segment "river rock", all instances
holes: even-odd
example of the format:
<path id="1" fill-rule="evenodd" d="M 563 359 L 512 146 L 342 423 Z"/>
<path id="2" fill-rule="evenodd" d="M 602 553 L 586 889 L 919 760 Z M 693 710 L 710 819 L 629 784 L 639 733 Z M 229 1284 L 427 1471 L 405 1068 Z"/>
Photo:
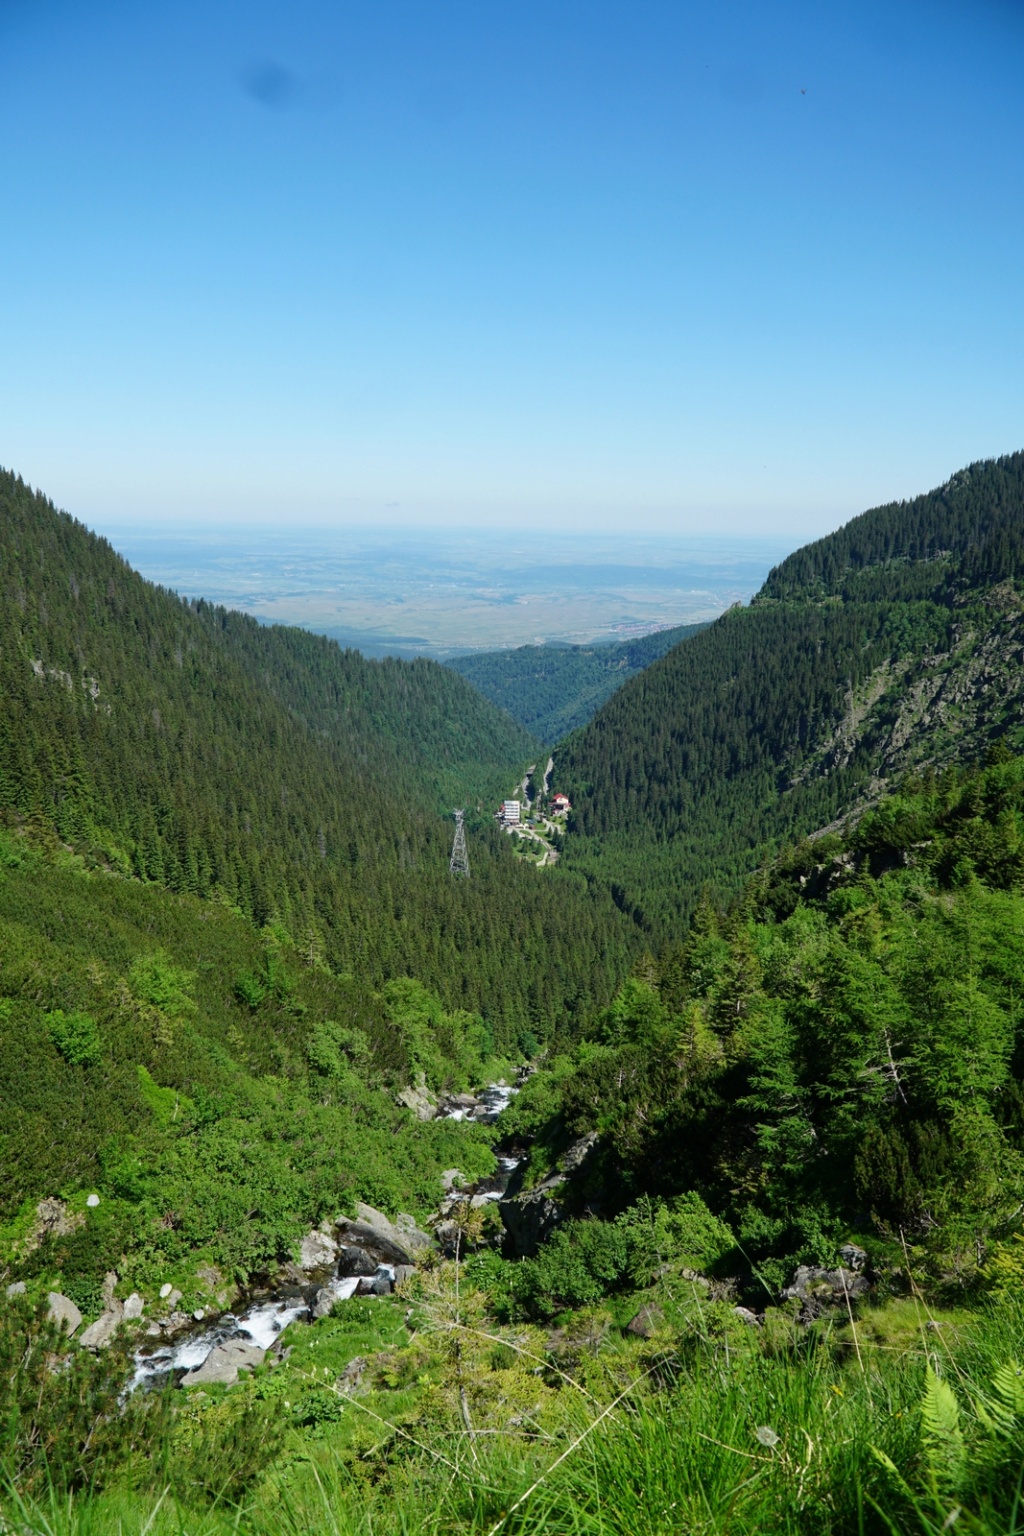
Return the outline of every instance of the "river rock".
<path id="1" fill-rule="evenodd" d="M 344 1243 L 338 1252 L 338 1277 L 371 1276 L 376 1273 L 377 1262 L 364 1248 Z"/>
<path id="2" fill-rule="evenodd" d="M 338 1255 L 338 1245 L 330 1235 L 318 1230 L 311 1230 L 302 1240 L 300 1247 L 299 1265 L 304 1272 L 308 1273 L 333 1267 Z"/>
<path id="3" fill-rule="evenodd" d="M 399 1286 L 414 1275 L 416 1271 L 414 1265 L 398 1265 L 394 1266 L 395 1286 Z"/>
<path id="4" fill-rule="evenodd" d="M 136 1292 L 132 1292 L 123 1304 L 123 1317 L 125 1321 L 137 1320 L 142 1316 L 145 1304 L 142 1296 Z"/>
<path id="5" fill-rule="evenodd" d="M 116 1331 L 124 1316 L 124 1309 L 121 1303 L 114 1301 L 93 1323 L 88 1326 L 81 1336 L 79 1342 L 83 1347 L 92 1350 L 97 1350 L 109 1347 Z"/>
<path id="6" fill-rule="evenodd" d="M 346 1247 L 353 1246 L 366 1250 L 378 1263 L 397 1264 L 413 1264 L 416 1250 L 431 1242 L 425 1233 L 402 1233 L 383 1214 L 359 1202 L 357 1206 L 358 1220 L 341 1218 L 338 1223 L 339 1239 Z"/>
<path id="7" fill-rule="evenodd" d="M 446 1194 L 450 1194 L 466 1183 L 466 1177 L 459 1169 L 453 1168 L 444 1171 L 441 1175 L 442 1185 Z"/>
<path id="8" fill-rule="evenodd" d="M 82 1321 L 82 1314 L 76 1305 L 66 1296 L 50 1291 L 48 1295 L 48 1317 L 59 1325 L 66 1327 L 66 1331 L 69 1336 L 75 1333 Z"/>
<path id="9" fill-rule="evenodd" d="M 266 1351 L 256 1345 L 239 1340 L 229 1340 L 214 1348 L 200 1367 L 187 1373 L 180 1382 L 183 1388 L 221 1384 L 230 1386 L 237 1382 L 239 1370 L 249 1370 L 263 1363 Z"/>
<path id="10" fill-rule="evenodd" d="M 393 1290 L 393 1282 L 390 1273 L 379 1273 L 371 1278 L 359 1278 L 357 1294 L 363 1296 L 389 1296 Z"/>

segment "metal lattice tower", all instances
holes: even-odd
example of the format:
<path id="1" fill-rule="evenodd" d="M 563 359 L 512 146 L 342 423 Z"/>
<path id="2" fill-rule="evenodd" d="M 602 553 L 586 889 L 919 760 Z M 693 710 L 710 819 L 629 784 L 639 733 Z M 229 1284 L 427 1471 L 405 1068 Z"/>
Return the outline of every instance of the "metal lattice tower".
<path id="1" fill-rule="evenodd" d="M 468 877 L 470 873 L 464 826 L 463 822 L 464 810 L 458 809 L 453 811 L 456 825 L 450 864 L 450 873 L 454 875 L 463 875 Z"/>

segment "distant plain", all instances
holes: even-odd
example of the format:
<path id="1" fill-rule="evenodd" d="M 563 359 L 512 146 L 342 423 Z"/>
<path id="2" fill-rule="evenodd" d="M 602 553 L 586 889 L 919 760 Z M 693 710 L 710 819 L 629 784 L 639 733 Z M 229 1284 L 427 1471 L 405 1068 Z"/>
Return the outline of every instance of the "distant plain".
<path id="1" fill-rule="evenodd" d="M 736 602 L 746 602 L 790 546 L 780 539 L 717 539 L 681 536 L 551 535 L 533 530 L 502 532 L 355 527 L 276 530 L 222 526 L 202 528 L 103 528 L 116 549 L 145 576 L 186 596 L 204 598 L 250 613 L 264 622 L 300 625 L 371 655 L 445 656 L 536 643 L 588 644 L 626 640 L 667 627 L 712 619 Z"/>

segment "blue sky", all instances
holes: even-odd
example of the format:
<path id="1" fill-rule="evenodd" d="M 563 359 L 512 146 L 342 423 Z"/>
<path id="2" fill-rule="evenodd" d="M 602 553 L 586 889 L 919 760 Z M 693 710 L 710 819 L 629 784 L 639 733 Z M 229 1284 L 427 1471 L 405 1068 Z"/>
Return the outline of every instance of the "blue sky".
<path id="1" fill-rule="evenodd" d="M 1024 447 L 1024 6 L 1017 0 L 821 3 L 380 0 L 355 4 L 0 0 L 0 166 L 5 228 L 0 245 L 0 459 L 92 525 L 181 521 L 464 523 L 706 533 L 814 535 L 875 502 L 929 488 L 967 460 Z"/>

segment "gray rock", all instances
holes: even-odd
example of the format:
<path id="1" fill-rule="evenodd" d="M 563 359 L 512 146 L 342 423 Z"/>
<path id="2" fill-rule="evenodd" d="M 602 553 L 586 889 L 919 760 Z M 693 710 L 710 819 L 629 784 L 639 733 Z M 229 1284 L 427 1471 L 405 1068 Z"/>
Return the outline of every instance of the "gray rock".
<path id="1" fill-rule="evenodd" d="M 11 1297 L 26 1294 L 26 1283 L 22 1280 L 8 1285 L 6 1289 L 6 1296 Z"/>
<path id="2" fill-rule="evenodd" d="M 396 1230 L 400 1233 L 403 1241 L 415 1251 L 420 1251 L 430 1247 L 431 1238 L 419 1228 L 414 1217 L 407 1213 L 399 1212 L 396 1217 L 394 1225 Z"/>
<path id="3" fill-rule="evenodd" d="M 426 1234 L 402 1234 L 380 1213 L 365 1205 L 358 1205 L 359 1219 L 355 1221 L 345 1218 L 340 1219 L 338 1225 L 339 1238 L 344 1248 L 355 1247 L 363 1250 L 373 1258 L 375 1265 L 382 1262 L 394 1265 L 414 1263 L 415 1250 L 430 1241 Z M 367 1220 L 366 1215 L 373 1215 L 373 1223 Z"/>
<path id="4" fill-rule="evenodd" d="M 401 1213 L 393 1224 L 384 1214 L 358 1201 L 356 1207 L 358 1219 L 391 1241 L 404 1246 L 412 1251 L 429 1248 L 431 1241 L 429 1235 L 418 1229 L 414 1218 L 405 1213 Z"/>
<path id="5" fill-rule="evenodd" d="M 737 1305 L 732 1308 L 733 1315 L 748 1325 L 756 1327 L 762 1326 L 760 1320 L 756 1314 L 751 1309 Z"/>
<path id="6" fill-rule="evenodd" d="M 416 1271 L 414 1265 L 396 1265 L 394 1270 L 396 1287 L 401 1285 L 413 1275 Z"/>
<path id="7" fill-rule="evenodd" d="M 859 1273 L 867 1267 L 868 1261 L 868 1253 L 862 1248 L 852 1243 L 843 1245 L 838 1251 L 843 1265 L 849 1269 Z"/>
<path id="8" fill-rule="evenodd" d="M 498 1211 L 504 1225 L 507 1237 L 506 1246 L 512 1257 L 532 1257 L 563 1219 L 564 1211 L 562 1203 L 556 1196 L 562 1192 L 566 1181 L 563 1175 L 555 1173 L 531 1189 L 498 1202 Z"/>
<path id="9" fill-rule="evenodd" d="M 337 1270 L 340 1277 L 363 1276 L 371 1276 L 376 1273 L 377 1261 L 366 1249 L 354 1245 L 344 1244 L 339 1249 Z"/>
<path id="10" fill-rule="evenodd" d="M 626 1333 L 648 1340 L 664 1321 L 664 1316 L 661 1309 L 655 1304 L 648 1304 L 641 1308 L 626 1326 Z"/>
<path id="11" fill-rule="evenodd" d="M 449 1194 L 466 1183 L 466 1177 L 459 1169 L 453 1168 L 444 1171 L 441 1176 L 442 1183 L 445 1193 Z"/>
<path id="12" fill-rule="evenodd" d="M 95 1350 L 109 1347 L 116 1331 L 123 1318 L 124 1310 L 120 1302 L 114 1302 L 101 1316 L 88 1326 L 81 1336 L 79 1342 L 84 1348 Z"/>
<path id="13" fill-rule="evenodd" d="M 361 1296 L 387 1296 L 391 1294 L 393 1287 L 391 1279 L 385 1275 L 377 1275 L 372 1278 L 360 1278 L 357 1293 Z"/>
<path id="14" fill-rule="evenodd" d="M 325 1286 L 318 1291 L 314 1300 L 311 1313 L 314 1320 L 320 1320 L 330 1315 L 337 1298 L 336 1293 L 330 1286 Z"/>
<path id="15" fill-rule="evenodd" d="M 200 1367 L 187 1373 L 180 1382 L 183 1388 L 221 1384 L 230 1386 L 237 1382 L 239 1370 L 249 1370 L 263 1363 L 266 1352 L 257 1346 L 238 1340 L 229 1340 L 213 1349 Z"/>
<path id="16" fill-rule="evenodd" d="M 136 1292 L 132 1292 L 123 1304 L 123 1317 L 125 1321 L 136 1320 L 142 1316 L 145 1304 L 142 1296 Z"/>
<path id="17" fill-rule="evenodd" d="M 65 1328 L 68 1335 L 72 1335 L 82 1322 L 82 1314 L 76 1305 L 68 1298 L 59 1293 L 48 1292 L 48 1317 Z"/>
<path id="18" fill-rule="evenodd" d="M 418 1120 L 426 1122 L 434 1119 L 437 1114 L 437 1100 L 421 1079 L 420 1084 L 406 1086 L 397 1096 L 398 1103 L 410 1109 Z"/>
<path id="19" fill-rule="evenodd" d="M 338 1255 L 338 1246 L 332 1237 L 318 1230 L 311 1230 L 302 1240 L 300 1248 L 299 1265 L 304 1272 L 308 1273 L 333 1267 Z"/>
<path id="20" fill-rule="evenodd" d="M 580 1138 L 569 1147 L 560 1159 L 559 1166 L 562 1172 L 568 1176 L 579 1171 L 590 1156 L 600 1139 L 600 1132 L 592 1131 Z"/>
<path id="21" fill-rule="evenodd" d="M 110 1271 L 105 1275 L 102 1287 L 102 1296 L 104 1309 L 109 1308 L 112 1304 L 114 1300 L 119 1277 L 116 1272 Z"/>
<path id="22" fill-rule="evenodd" d="M 846 1307 L 849 1301 L 867 1293 L 871 1287 L 866 1276 L 841 1266 L 835 1270 L 801 1265 L 796 1271 L 790 1284 L 781 1293 L 783 1300 L 799 1300 L 801 1304 L 801 1321 L 809 1322 L 835 1307 Z"/>

